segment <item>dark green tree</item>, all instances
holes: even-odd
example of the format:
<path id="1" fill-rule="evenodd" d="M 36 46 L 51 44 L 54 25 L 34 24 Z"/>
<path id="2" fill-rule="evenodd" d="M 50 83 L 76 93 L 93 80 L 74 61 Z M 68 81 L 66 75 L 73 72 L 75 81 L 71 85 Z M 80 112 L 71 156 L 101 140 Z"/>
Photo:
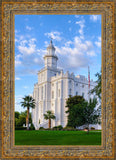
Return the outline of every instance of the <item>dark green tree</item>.
<path id="1" fill-rule="evenodd" d="M 49 126 L 47 127 L 51 128 L 51 119 L 55 119 L 56 118 L 54 114 L 53 115 L 52 111 L 48 110 L 46 115 L 45 113 L 44 115 L 44 119 L 49 120 Z"/>
<path id="2" fill-rule="evenodd" d="M 18 111 L 15 111 L 15 126 L 17 126 L 18 122 L 18 121 L 20 114 Z"/>
<path id="3" fill-rule="evenodd" d="M 66 102 L 67 111 L 66 112 L 68 115 L 68 121 L 67 126 L 76 128 L 77 127 L 81 126 L 81 124 L 82 126 L 84 122 L 83 122 L 84 120 L 82 114 L 83 116 L 83 107 L 84 109 L 87 105 L 87 102 L 85 100 L 82 96 L 69 96 L 69 97 Z"/>
<path id="4" fill-rule="evenodd" d="M 89 92 L 93 94 L 94 93 L 97 95 L 100 100 L 101 100 L 101 70 L 99 74 L 98 72 L 94 75 L 98 78 L 97 79 L 96 83 L 98 84 Z"/>
<path id="5" fill-rule="evenodd" d="M 86 125 L 88 129 L 88 133 L 89 131 L 89 124 L 100 124 L 100 113 L 98 107 L 96 110 L 97 100 L 95 97 L 94 99 L 90 99 L 86 107 L 84 108 L 83 109 L 83 115 L 82 115 L 84 119 L 83 123 L 84 121 L 83 125 Z"/>
<path id="6" fill-rule="evenodd" d="M 75 128 L 83 125 L 87 125 L 89 129 L 89 124 L 95 124 L 99 122 L 99 113 L 97 108 L 96 110 L 97 100 L 95 99 L 91 100 L 91 98 L 89 102 L 88 102 L 81 96 L 76 96 L 72 97 L 70 96 L 66 102 L 66 107 L 69 109 L 65 112 L 68 113 L 68 122 L 67 126 L 73 127 Z"/>
<path id="7" fill-rule="evenodd" d="M 26 120 L 27 130 L 29 130 L 29 109 L 31 108 L 35 108 L 35 100 L 31 97 L 33 96 L 25 96 L 23 99 L 22 103 L 21 101 L 21 106 L 25 108 L 27 108 L 27 115 Z"/>
<path id="8" fill-rule="evenodd" d="M 96 80 L 97 85 L 91 90 L 90 89 L 90 94 L 91 94 L 95 93 L 98 97 L 99 104 L 100 104 L 98 108 L 100 114 L 101 112 L 101 85 L 102 87 L 101 79 L 101 75 L 102 77 L 101 70 L 98 74 L 98 71 L 95 75 L 97 78 L 97 82 Z"/>
<path id="9" fill-rule="evenodd" d="M 21 113 L 19 113 L 19 116 L 17 117 L 17 114 L 15 114 L 15 127 L 22 127 L 24 123 L 26 125 L 26 117 L 27 117 L 27 111 L 21 112 Z M 31 113 L 29 113 L 29 123 L 31 123 L 32 124 L 32 118 L 31 118 Z M 15 112 L 16 113 L 16 112 Z"/>
<path id="10" fill-rule="evenodd" d="M 20 113 L 17 111 L 15 111 L 15 118 L 19 118 Z"/>

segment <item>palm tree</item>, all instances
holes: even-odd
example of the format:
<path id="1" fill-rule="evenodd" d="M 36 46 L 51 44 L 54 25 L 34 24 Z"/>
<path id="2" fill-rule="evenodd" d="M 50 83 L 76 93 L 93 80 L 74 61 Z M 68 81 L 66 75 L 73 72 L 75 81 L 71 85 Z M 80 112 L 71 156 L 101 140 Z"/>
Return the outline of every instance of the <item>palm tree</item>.
<path id="1" fill-rule="evenodd" d="M 53 111 L 48 110 L 46 115 L 45 113 L 44 115 L 44 119 L 49 120 L 49 128 L 51 128 L 51 119 L 55 119 L 56 118 L 52 112 Z"/>
<path id="2" fill-rule="evenodd" d="M 33 96 L 25 96 L 23 99 L 22 97 L 23 101 L 21 102 L 21 106 L 25 108 L 26 106 L 27 110 L 27 115 L 26 120 L 27 130 L 29 130 L 29 109 L 31 108 L 35 108 L 35 100 L 31 97 Z"/>

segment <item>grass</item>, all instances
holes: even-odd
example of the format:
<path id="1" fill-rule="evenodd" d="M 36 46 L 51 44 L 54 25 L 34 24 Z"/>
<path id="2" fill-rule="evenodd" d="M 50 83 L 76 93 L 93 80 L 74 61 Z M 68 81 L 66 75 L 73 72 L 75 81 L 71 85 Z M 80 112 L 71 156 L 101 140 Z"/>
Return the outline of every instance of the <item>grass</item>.
<path id="1" fill-rule="evenodd" d="M 28 131 L 24 130 L 15 130 L 15 145 L 101 145 L 101 131 L 97 132 L 98 131 L 90 131 L 88 135 L 85 131 L 46 131 L 32 130 Z"/>

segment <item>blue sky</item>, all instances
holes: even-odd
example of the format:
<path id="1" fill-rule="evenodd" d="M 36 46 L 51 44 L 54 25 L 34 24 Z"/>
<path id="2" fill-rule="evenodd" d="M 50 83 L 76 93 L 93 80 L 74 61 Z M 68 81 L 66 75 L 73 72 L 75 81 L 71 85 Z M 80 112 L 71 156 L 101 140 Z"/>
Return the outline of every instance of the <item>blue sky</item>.
<path id="1" fill-rule="evenodd" d="M 70 72 L 74 72 L 75 75 L 84 75 L 88 78 L 88 65 L 90 68 L 90 79 L 96 80 L 95 73 L 99 72 L 101 68 L 101 15 L 15 15 L 15 110 L 20 112 L 25 110 L 20 106 L 20 102 L 25 95 L 31 95 L 33 91 L 33 87 L 37 80 L 37 71 L 44 67 L 44 63 L 43 56 L 46 52 L 46 49 L 49 44 L 51 37 L 53 38 L 53 43 L 56 49 L 56 53 L 59 59 L 58 62 L 58 67 L 63 69 L 65 73 L 68 69 Z"/>

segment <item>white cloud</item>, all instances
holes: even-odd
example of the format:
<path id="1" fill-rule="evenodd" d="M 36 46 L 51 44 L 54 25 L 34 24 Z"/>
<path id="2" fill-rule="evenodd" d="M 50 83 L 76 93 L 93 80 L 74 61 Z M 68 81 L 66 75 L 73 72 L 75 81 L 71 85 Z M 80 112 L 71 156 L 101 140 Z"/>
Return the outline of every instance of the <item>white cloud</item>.
<path id="1" fill-rule="evenodd" d="M 68 23 L 71 23 L 71 20 L 69 20 Z"/>
<path id="2" fill-rule="evenodd" d="M 26 26 L 26 29 L 30 31 L 33 29 L 32 27 L 28 26 Z"/>
<path id="3" fill-rule="evenodd" d="M 98 41 L 95 41 L 96 46 L 100 48 L 101 46 L 101 37 L 98 37 Z"/>
<path id="4" fill-rule="evenodd" d="M 70 41 L 67 41 L 64 45 L 68 47 L 69 46 L 74 42 Z"/>
<path id="5" fill-rule="evenodd" d="M 18 46 L 18 48 L 20 52 L 26 54 L 24 53 L 29 54 L 31 54 L 35 52 L 35 46 L 28 46 L 30 47 L 22 46 Z"/>
<path id="6" fill-rule="evenodd" d="M 39 63 L 39 58 L 34 58 L 34 62 L 37 63 Z"/>
<path id="7" fill-rule="evenodd" d="M 52 38 L 57 41 L 61 41 L 61 39 L 62 39 L 60 35 L 61 35 L 61 33 L 57 31 L 52 31 L 54 32 L 45 33 L 44 35 L 50 38 Z"/>
<path id="8" fill-rule="evenodd" d="M 21 35 L 20 37 L 19 35 L 19 39 L 17 43 L 16 47 L 18 50 L 15 54 L 15 63 L 16 71 L 15 69 L 16 73 L 15 71 L 17 77 L 21 76 L 22 75 L 37 74 L 38 69 L 35 68 L 39 68 L 44 63 L 43 60 L 43 56 L 46 52 L 47 51 L 43 49 L 39 49 L 36 44 L 36 39 L 34 38 L 25 37 Z"/>
<path id="9" fill-rule="evenodd" d="M 93 51 L 89 51 L 88 50 L 87 55 L 92 56 L 96 56 L 95 51 L 91 50 Z"/>
<path id="10" fill-rule="evenodd" d="M 15 80 L 21 80 L 21 78 L 17 77 L 16 76 Z"/>
<path id="11" fill-rule="evenodd" d="M 36 45 L 34 44 L 36 40 L 36 39 L 33 38 L 29 40 L 30 41 L 24 40 L 20 41 L 20 43 L 17 48 L 18 48 L 19 52 L 23 54 L 28 54 L 29 55 L 35 53 L 35 49 Z"/>
<path id="12" fill-rule="evenodd" d="M 77 23 L 80 27 L 79 32 L 81 36 L 82 39 L 84 39 L 84 34 L 83 30 L 85 26 L 85 24 L 84 26 L 85 20 L 83 19 L 79 21 L 76 21 L 76 25 Z"/>
<path id="13" fill-rule="evenodd" d="M 15 60 L 15 65 L 16 67 L 21 65 L 22 64 L 21 60 L 18 59 L 16 55 Z"/>
<path id="14" fill-rule="evenodd" d="M 75 15 L 75 18 L 79 18 L 79 15 Z"/>
<path id="15" fill-rule="evenodd" d="M 85 67 L 89 64 L 87 63 L 92 63 L 91 58 L 95 56 L 94 45 L 93 47 L 93 42 L 88 40 L 88 41 L 81 38 L 77 36 L 75 36 L 72 41 L 70 40 L 66 40 L 63 46 L 63 42 L 61 47 L 55 46 L 56 50 L 56 54 L 58 55 L 59 61 L 58 60 L 59 67 L 64 68 L 67 70 L 68 70 L 71 68 L 75 70 L 79 67 Z M 42 49 L 37 47 L 36 43 L 36 39 L 32 38 L 31 39 L 27 38 L 25 38 L 19 40 L 17 47 L 19 53 L 15 55 L 16 74 L 17 78 L 18 77 L 22 75 L 34 74 L 35 75 L 40 68 L 44 67 L 44 61 L 43 57 L 46 53 L 47 52 L 46 49 Z M 58 32 L 52 32 L 54 33 L 58 36 L 60 37 L 60 33 Z M 47 43 L 49 42 L 45 41 L 46 46 L 49 44 Z M 50 33 L 46 33 L 47 37 Z M 81 22 L 77 23 L 81 25 Z"/>
<path id="16" fill-rule="evenodd" d="M 93 56 L 96 56 L 94 49 L 93 43 L 90 41 L 85 41 L 79 37 L 75 36 L 77 37 L 74 37 L 73 41 L 68 41 L 63 45 L 65 46 L 60 47 L 56 47 L 56 54 L 58 55 L 59 59 L 58 63 L 59 63 L 60 68 L 65 68 L 67 70 L 71 70 L 69 69 L 76 70 L 79 68 L 79 67 L 84 68 L 88 66 L 88 64 L 93 63 L 93 59 L 91 59 L 95 57 Z"/>
<path id="17" fill-rule="evenodd" d="M 18 39 L 15 38 L 15 42 L 18 42 Z"/>
<path id="18" fill-rule="evenodd" d="M 15 33 L 16 35 L 19 31 L 15 29 Z"/>
<path id="19" fill-rule="evenodd" d="M 27 86 L 22 87 L 25 89 L 26 89 L 30 88 Z"/>
<path id="20" fill-rule="evenodd" d="M 49 44 L 48 41 L 45 41 L 44 43 L 46 48 L 47 47 L 48 47 Z"/>
<path id="21" fill-rule="evenodd" d="M 95 22 L 100 19 L 100 15 L 90 15 L 90 21 L 91 19 L 94 23 Z"/>
<path id="22" fill-rule="evenodd" d="M 19 54 L 15 56 L 15 67 L 16 67 L 22 64 L 21 60 L 19 59 L 23 56 L 20 54 Z"/>

